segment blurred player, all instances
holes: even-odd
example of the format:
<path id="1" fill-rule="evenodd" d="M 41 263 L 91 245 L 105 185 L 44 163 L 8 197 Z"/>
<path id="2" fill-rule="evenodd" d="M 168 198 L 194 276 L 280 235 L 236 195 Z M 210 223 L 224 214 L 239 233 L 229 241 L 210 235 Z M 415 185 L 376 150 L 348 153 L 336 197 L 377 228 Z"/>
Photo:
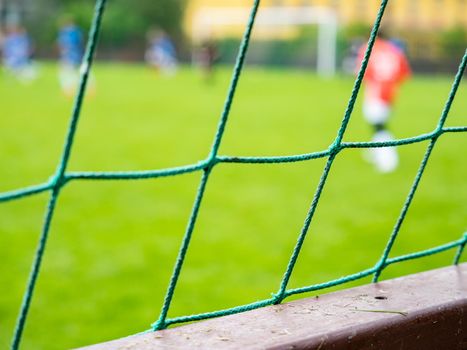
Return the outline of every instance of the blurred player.
<path id="1" fill-rule="evenodd" d="M 32 52 L 32 46 L 31 41 L 24 27 L 16 24 L 11 24 L 7 26 L 5 37 L 3 39 L 2 52 L 3 50 L 3 63 L 6 70 L 11 73 L 23 82 L 31 82 L 36 76 L 36 68 L 33 66 L 31 58 Z"/>
<path id="2" fill-rule="evenodd" d="M 67 96 L 71 96 L 75 91 L 79 78 L 79 69 L 83 54 L 83 45 L 84 41 L 82 32 L 78 26 L 72 20 L 68 18 L 64 20 L 58 35 L 58 39 L 57 41 L 59 50 L 60 60 L 59 82 L 63 91 Z"/>
<path id="3" fill-rule="evenodd" d="M 205 81 L 211 81 L 213 75 L 214 65 L 218 58 L 218 51 L 215 42 L 211 39 L 207 39 L 202 41 L 200 46 L 196 55 L 197 64 L 198 64 L 202 71 L 203 77 Z"/>
<path id="4" fill-rule="evenodd" d="M 383 38 L 383 34 L 379 34 L 374 45 L 366 71 L 364 78 L 365 88 L 364 94 L 363 113 L 366 120 L 373 126 L 374 130 L 373 141 L 381 142 L 393 140 L 393 137 L 387 129 L 387 123 L 390 116 L 395 99 L 397 91 L 403 81 L 407 79 L 411 74 L 409 65 L 406 57 L 403 51 L 393 43 Z M 382 148 L 374 148 L 370 149 L 371 160 L 379 171 L 384 173 L 394 171 L 398 164 L 398 156 L 395 147 L 386 147 Z M 366 47 L 361 47 L 359 55 L 359 62 L 362 61 Z"/>
<path id="5" fill-rule="evenodd" d="M 2 52 L 2 50 L 5 38 L 4 37 L 4 33 L 0 24 L 0 52 Z"/>
<path id="6" fill-rule="evenodd" d="M 151 66 L 168 75 L 172 75 L 176 73 L 177 67 L 177 61 L 175 48 L 172 42 L 165 32 L 158 30 L 151 30 L 148 34 L 148 45 L 145 56 L 146 62 Z"/>

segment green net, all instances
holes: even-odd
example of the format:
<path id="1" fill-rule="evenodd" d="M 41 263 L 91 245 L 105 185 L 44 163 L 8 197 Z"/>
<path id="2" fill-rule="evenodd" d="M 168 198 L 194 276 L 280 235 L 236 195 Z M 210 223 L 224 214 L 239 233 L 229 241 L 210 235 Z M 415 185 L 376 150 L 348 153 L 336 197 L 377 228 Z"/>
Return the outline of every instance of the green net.
<path id="1" fill-rule="evenodd" d="M 67 167 L 71 152 L 85 92 L 97 42 L 106 0 L 97 0 L 94 17 L 82 66 L 80 81 L 62 154 L 55 174 L 46 183 L 0 194 L 0 202 L 11 201 L 49 191 L 50 196 L 40 237 L 28 282 L 24 295 L 12 341 L 12 349 L 19 347 L 39 273 L 57 200 L 64 186 L 76 180 L 128 180 L 174 176 L 195 172 L 201 172 L 202 176 L 183 239 L 178 254 L 159 317 L 150 330 L 161 330 L 173 324 L 199 320 L 241 312 L 280 303 L 289 296 L 339 285 L 373 275 L 373 281 L 377 281 L 381 273 L 387 266 L 404 261 L 419 258 L 457 248 L 454 259 L 454 264 L 458 264 L 467 241 L 467 233 L 457 240 L 430 249 L 392 258 L 389 255 L 403 223 L 436 142 L 444 133 L 467 132 L 467 126 L 453 127 L 446 127 L 445 123 L 467 64 L 467 50 L 461 61 L 450 92 L 437 125 L 432 132 L 413 137 L 385 142 L 343 142 L 343 138 L 350 120 L 368 62 L 388 0 L 382 0 L 369 40 L 366 51 L 338 132 L 328 149 L 322 151 L 290 156 L 272 157 L 234 157 L 217 155 L 227 122 L 237 86 L 242 70 L 260 0 L 254 1 L 244 35 L 241 43 L 224 107 L 209 155 L 206 159 L 195 164 L 179 167 L 148 171 L 104 172 L 67 172 Z M 167 318 L 168 313 L 193 232 L 210 174 L 219 163 L 285 163 L 305 161 L 319 158 L 327 159 L 325 166 L 301 230 L 277 292 L 271 298 L 249 304 L 212 312 L 173 318 Z M 369 148 L 398 146 L 416 143 L 429 140 L 425 154 L 392 232 L 380 258 L 374 266 L 365 270 L 323 283 L 292 289 L 287 288 L 288 284 L 308 231 L 334 161 L 340 152 L 350 148 Z"/>

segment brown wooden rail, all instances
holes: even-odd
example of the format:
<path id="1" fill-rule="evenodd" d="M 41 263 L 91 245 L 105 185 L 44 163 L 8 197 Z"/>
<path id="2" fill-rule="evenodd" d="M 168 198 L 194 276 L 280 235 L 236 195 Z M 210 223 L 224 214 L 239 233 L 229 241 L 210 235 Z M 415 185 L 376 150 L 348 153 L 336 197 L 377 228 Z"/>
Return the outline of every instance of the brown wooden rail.
<path id="1" fill-rule="evenodd" d="M 152 349 L 327 349 L 467 349 L 467 262 L 458 266 L 453 266 L 412 275 L 291 302 L 234 315 L 209 320 L 148 334 L 133 336 L 87 347 L 88 350 L 131 349 L 145 350 Z"/>

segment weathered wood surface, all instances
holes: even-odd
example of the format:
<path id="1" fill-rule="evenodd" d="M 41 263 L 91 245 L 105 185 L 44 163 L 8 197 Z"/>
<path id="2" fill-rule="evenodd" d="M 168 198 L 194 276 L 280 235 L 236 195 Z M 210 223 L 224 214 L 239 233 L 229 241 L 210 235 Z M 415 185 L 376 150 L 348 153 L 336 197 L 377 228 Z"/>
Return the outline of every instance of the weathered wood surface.
<path id="1" fill-rule="evenodd" d="M 354 349 L 467 349 L 467 262 L 456 267 L 453 266 L 353 288 L 324 295 L 281 304 L 243 313 L 204 321 L 157 332 L 133 336 L 87 347 L 88 350 L 131 349 L 145 350 L 154 349 Z"/>

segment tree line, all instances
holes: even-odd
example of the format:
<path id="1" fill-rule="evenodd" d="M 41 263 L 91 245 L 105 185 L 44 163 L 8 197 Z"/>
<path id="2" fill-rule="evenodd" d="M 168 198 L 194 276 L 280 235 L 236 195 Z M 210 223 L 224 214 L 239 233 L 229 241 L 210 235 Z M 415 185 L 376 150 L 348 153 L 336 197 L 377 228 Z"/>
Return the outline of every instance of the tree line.
<path id="1" fill-rule="evenodd" d="M 155 28 L 164 30 L 179 47 L 183 46 L 184 39 L 183 35 L 182 24 L 186 0 L 108 0 L 106 10 L 103 19 L 100 40 L 100 47 L 103 51 L 126 50 L 130 51 L 144 46 L 148 29 Z M 18 9 L 21 14 L 21 18 L 34 40 L 39 54 L 46 54 L 55 44 L 56 34 L 62 20 L 71 17 L 85 32 L 89 29 L 91 24 L 96 0 L 22 0 Z"/>

